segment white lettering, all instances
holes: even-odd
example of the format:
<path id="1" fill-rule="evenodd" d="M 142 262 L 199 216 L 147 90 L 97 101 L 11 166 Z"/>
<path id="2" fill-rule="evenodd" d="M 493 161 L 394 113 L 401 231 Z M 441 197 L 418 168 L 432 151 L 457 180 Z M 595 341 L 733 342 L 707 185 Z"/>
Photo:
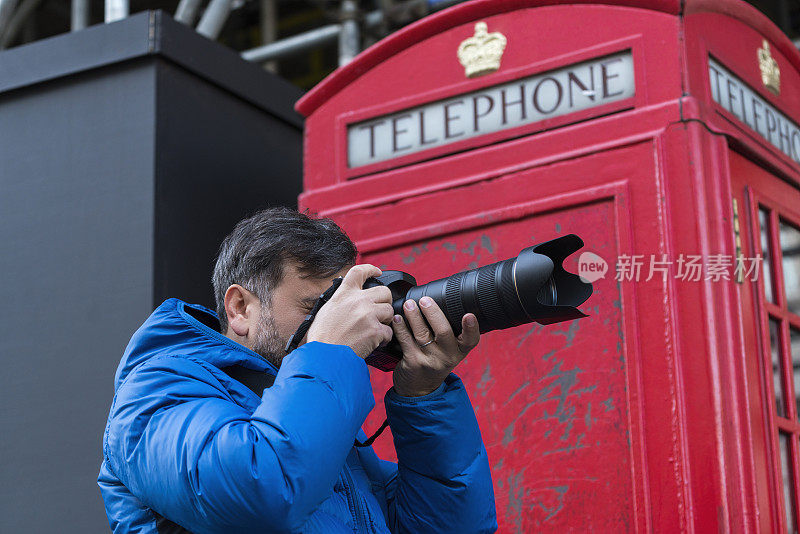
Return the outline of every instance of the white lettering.
<path id="1" fill-rule="evenodd" d="M 348 125 L 347 137 L 348 164 L 352 168 L 380 162 L 491 133 L 529 124 L 633 97 L 635 93 L 633 59 L 630 50 L 480 90 Z"/>
<path id="2" fill-rule="evenodd" d="M 738 118 L 750 129 L 793 160 L 800 163 L 800 127 L 754 91 L 735 75 L 713 59 L 709 58 L 709 70 L 710 86 L 713 100 L 723 108 Z"/>

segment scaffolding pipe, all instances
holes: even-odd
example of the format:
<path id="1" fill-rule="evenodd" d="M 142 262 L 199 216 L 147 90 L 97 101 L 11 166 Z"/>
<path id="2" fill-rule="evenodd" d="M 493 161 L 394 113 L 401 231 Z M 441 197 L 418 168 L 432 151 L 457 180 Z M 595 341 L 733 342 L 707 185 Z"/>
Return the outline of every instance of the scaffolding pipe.
<path id="1" fill-rule="evenodd" d="M 277 40 L 277 21 L 278 17 L 277 10 L 277 0 L 260 0 L 260 29 L 261 45 L 265 45 L 273 42 Z M 264 62 L 264 68 L 273 73 L 277 73 L 278 69 L 278 65 L 276 61 Z"/>
<path id="2" fill-rule="evenodd" d="M 336 41 L 341 31 L 342 24 L 332 24 L 289 37 L 266 45 L 247 50 L 241 53 L 241 57 L 246 60 L 258 63 L 282 58 L 316 46 L 327 44 Z M 363 20 L 364 28 L 371 29 L 380 26 L 384 20 L 384 14 L 380 9 L 367 14 Z M 436 11 L 455 4 L 464 0 L 446 0 L 433 6 Z M 411 0 L 403 4 L 396 5 L 395 9 L 401 8 L 405 9 L 412 5 L 425 4 L 426 0 Z"/>
<path id="3" fill-rule="evenodd" d="M 180 1 L 175 13 L 175 20 L 189 26 L 193 26 L 196 19 L 198 11 L 202 3 L 202 0 L 180 0 Z"/>
<path id="4" fill-rule="evenodd" d="M 259 63 L 271 60 L 280 59 L 316 46 L 336 42 L 341 30 L 341 24 L 332 24 L 299 34 L 259 47 L 242 52 L 241 57 L 246 60 Z M 365 17 L 365 26 L 370 27 L 378 26 L 383 19 L 383 13 L 376 10 Z"/>
<path id="5" fill-rule="evenodd" d="M 277 37 L 277 0 L 260 0 L 260 29 L 261 43 L 262 45 L 271 43 L 275 41 Z"/>
<path id="6" fill-rule="evenodd" d="M 129 4 L 128 0 L 105 0 L 105 14 L 104 19 L 106 23 L 109 23 L 126 18 L 129 13 Z"/>
<path id="7" fill-rule="evenodd" d="M 357 55 L 360 50 L 360 33 L 357 19 L 358 15 L 358 9 L 355 0 L 343 0 L 341 10 L 341 18 L 342 22 L 339 34 L 339 67 L 343 66 L 349 63 Z"/>
<path id="8" fill-rule="evenodd" d="M 378 0 L 378 4 L 382 13 L 385 13 L 382 21 L 378 28 L 379 35 L 384 35 L 388 34 L 389 30 L 389 18 L 386 14 L 390 12 L 394 5 L 394 0 Z"/>
<path id="9" fill-rule="evenodd" d="M 206 9 L 197 27 L 197 32 L 212 40 L 216 40 L 220 33 L 224 25 L 231 10 L 232 4 L 232 0 L 212 0 Z"/>
<path id="10" fill-rule="evenodd" d="M 340 24 L 332 24 L 277 41 L 273 43 L 242 52 L 241 57 L 246 60 L 260 63 L 266 61 L 279 59 L 318 45 L 325 44 L 336 41 L 340 31 Z"/>
<path id="11" fill-rule="evenodd" d="M 17 4 L 19 0 L 0 0 L 0 37 L 4 33 L 12 17 Z"/>
<path id="12" fill-rule="evenodd" d="M 16 38 L 19 32 L 28 18 L 38 6 L 42 0 L 23 0 L 11 18 L 0 39 L 0 49 L 6 49 Z"/>
<path id="13" fill-rule="evenodd" d="M 89 0 L 72 0 L 71 7 L 71 31 L 78 31 L 88 27 L 90 18 L 90 9 Z"/>

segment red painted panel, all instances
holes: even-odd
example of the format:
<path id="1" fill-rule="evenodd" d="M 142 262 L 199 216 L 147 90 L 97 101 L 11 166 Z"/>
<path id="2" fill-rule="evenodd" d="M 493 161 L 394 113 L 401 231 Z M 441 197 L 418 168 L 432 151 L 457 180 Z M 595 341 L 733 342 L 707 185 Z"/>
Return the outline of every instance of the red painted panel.
<path id="1" fill-rule="evenodd" d="M 668 310 L 670 321 L 663 329 L 664 344 L 673 345 L 676 388 L 676 428 L 681 434 L 678 444 L 685 463 L 681 466 L 687 522 L 699 532 L 718 531 L 746 532 L 751 525 L 747 521 L 752 510 L 747 482 L 745 453 L 741 449 L 741 376 L 739 370 L 741 348 L 734 320 L 738 297 L 734 281 L 713 281 L 702 278 L 696 281 L 673 280 L 664 305 Z M 682 255 L 701 255 L 704 259 L 716 255 L 734 256 L 732 223 L 728 214 L 730 193 L 723 179 L 726 175 L 723 139 L 712 135 L 698 122 L 672 124 L 663 137 L 665 218 L 667 249 L 673 259 Z"/>
<path id="2" fill-rule="evenodd" d="M 678 19 L 660 12 L 602 5 L 585 5 L 577 18 L 574 6 L 550 6 L 485 17 L 490 31 L 501 31 L 509 39 L 499 71 L 468 80 L 456 54 L 459 44 L 474 33 L 474 20 L 438 33 L 421 42 L 408 43 L 408 48 L 390 57 L 363 73 L 344 90 L 336 93 L 308 119 L 306 135 L 305 189 L 310 192 L 342 182 L 352 175 L 347 169 L 344 138 L 347 123 L 361 120 L 365 114 L 376 116 L 417 105 L 421 101 L 431 101 L 488 87 L 535 72 L 542 72 L 626 49 L 633 50 L 637 92 L 631 105 L 638 108 L 681 97 L 679 52 L 672 46 L 665 46 L 678 40 Z M 558 117 L 511 133 L 490 135 L 430 151 L 428 158 L 454 149 L 463 150 L 479 144 L 494 143 L 511 135 L 527 135 L 534 131 L 554 128 L 593 116 L 587 113 Z M 391 163 L 406 166 L 418 158 L 408 157 Z M 387 165 L 379 165 L 372 169 L 359 169 L 358 173 L 384 169 Z M 447 176 L 438 176 L 433 181 L 443 181 Z M 606 112 L 619 110 L 616 105 Z"/>
<path id="3" fill-rule="evenodd" d="M 468 386 L 491 459 L 502 532 L 554 532 L 565 528 L 577 531 L 647 531 L 647 475 L 644 471 L 642 413 L 641 368 L 633 283 L 614 281 L 614 263 L 618 254 L 631 252 L 630 190 L 646 206 L 656 204 L 649 176 L 653 173 L 653 145 L 641 144 L 549 166 L 512 173 L 492 181 L 416 197 L 402 202 L 340 213 L 335 218 L 357 242 L 366 262 L 411 272 L 421 283 L 465 269 L 515 256 L 523 247 L 571 232 L 581 235 L 590 250 L 611 262 L 608 277 L 595 283 L 595 293 L 584 307 L 591 317 L 568 323 L 544 327 L 531 324 L 487 334 L 480 347 L 456 370 Z M 659 523 L 665 527 L 675 522 L 674 479 L 657 469 L 655 473 L 659 494 L 656 508 L 668 517 Z M 655 391 L 672 389 L 661 384 L 670 377 L 662 369 L 667 362 L 658 349 L 649 354 L 649 384 Z M 663 440 L 663 429 L 653 425 L 650 431 L 664 443 L 649 453 L 657 466 L 674 457 L 673 439 Z M 389 375 L 375 371 L 372 384 L 378 401 L 392 383 Z M 652 409 L 666 413 L 666 428 L 672 427 L 668 413 L 669 399 L 658 393 Z M 364 425 L 369 432 L 384 420 L 381 402 Z M 374 445 L 381 456 L 393 457 L 391 442 L 385 436 Z M 571 257 L 567 267 L 575 273 L 577 257 Z M 651 322 L 661 322 L 656 313 Z"/>
<path id="4" fill-rule="evenodd" d="M 539 8 L 567 4 L 570 9 L 580 5 L 581 11 L 594 7 L 595 0 L 475 0 L 470 2 L 466 2 L 419 21 L 388 37 L 362 53 L 351 63 L 335 72 L 306 95 L 296 105 L 297 110 L 305 116 L 309 116 L 336 94 L 374 67 L 385 62 L 393 56 L 415 44 L 447 31 L 454 27 L 481 19 L 511 12 L 517 15 L 520 10 L 527 8 Z M 680 12 L 681 2 L 674 0 L 607 0 L 604 5 L 630 7 L 676 15 Z M 562 34 L 557 41 L 568 40 L 579 36 Z M 732 0 L 722 0 L 722 4 L 728 3 Z"/>
<path id="5" fill-rule="evenodd" d="M 612 277 L 595 285 L 595 293 L 583 308 L 592 317 L 554 326 L 527 325 L 485 335 L 482 345 L 468 357 L 470 363 L 457 369 L 472 397 L 492 465 L 502 531 L 528 532 L 566 528 L 582 531 L 628 530 L 635 521 L 632 458 L 630 439 L 626 358 L 623 352 L 619 290 Z M 521 248 L 571 232 L 579 232 L 598 254 L 615 256 L 614 229 L 615 212 L 613 202 L 606 200 L 514 219 L 498 224 L 417 242 L 364 256 L 364 260 L 386 267 L 403 268 L 413 273 L 422 282 L 515 256 Z M 379 454 L 390 456 L 393 450 L 385 438 L 377 446 Z M 390 385 L 387 377 L 373 376 L 379 392 Z M 382 414 L 375 413 L 366 426 L 377 425 Z M 569 269 L 575 273 L 577 258 L 571 258 Z M 571 510 L 590 511 L 577 517 Z"/>
<path id="6" fill-rule="evenodd" d="M 570 3 L 570 8 L 582 11 L 586 5 L 597 4 L 595 0 L 473 0 L 459 5 L 419 21 L 390 36 L 361 54 L 347 66 L 338 70 L 306 95 L 297 105 L 298 112 L 308 116 L 335 94 L 342 90 L 364 73 L 414 44 L 462 24 L 479 19 L 516 11 L 526 8 L 537 8 Z M 751 5 L 739 0 L 689 0 L 682 2 L 675 0 L 606 0 L 603 4 L 613 6 L 622 6 L 675 15 L 706 13 L 716 13 L 740 21 L 775 43 L 783 54 L 792 56 L 791 60 L 796 69 L 800 70 L 800 56 L 791 42 L 769 19 Z M 567 40 L 577 37 L 573 35 L 564 35 Z"/>
<path id="7" fill-rule="evenodd" d="M 412 108 L 419 105 L 456 97 L 478 89 L 483 89 L 570 66 L 620 52 L 631 51 L 635 66 L 643 62 L 642 41 L 639 35 L 635 35 L 562 55 L 553 59 L 507 68 L 508 60 L 504 63 L 503 72 L 481 80 L 463 80 L 463 68 L 458 68 L 461 72 L 450 77 L 458 81 L 450 85 L 445 85 L 426 92 L 421 88 L 416 88 L 414 95 L 403 91 L 396 100 L 388 100 L 390 93 L 382 92 L 380 104 L 360 108 L 356 111 L 346 111 L 336 116 L 336 129 L 335 162 L 337 175 L 350 179 L 416 163 L 515 138 L 552 129 L 621 111 L 645 104 L 647 91 L 643 89 L 636 92 L 634 97 L 538 121 L 534 123 L 507 129 L 380 162 L 351 169 L 347 164 L 347 126 L 361 121 Z M 645 86 L 642 69 L 638 69 L 636 84 L 640 88 Z M 503 32 L 514 31 L 507 25 L 499 24 L 492 29 Z M 382 66 L 380 76 L 386 77 L 392 66 Z M 517 35 L 528 33 L 531 29 L 527 24 L 522 32 L 517 31 Z M 452 45 L 450 50 L 457 48 L 457 43 L 447 43 Z M 490 79 L 491 85 L 485 83 Z"/>

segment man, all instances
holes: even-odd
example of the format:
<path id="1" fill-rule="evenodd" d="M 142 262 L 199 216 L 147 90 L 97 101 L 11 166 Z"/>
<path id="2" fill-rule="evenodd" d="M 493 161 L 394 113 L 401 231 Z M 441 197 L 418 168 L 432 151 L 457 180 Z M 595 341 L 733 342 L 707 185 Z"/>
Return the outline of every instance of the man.
<path id="1" fill-rule="evenodd" d="M 115 393 L 103 441 L 104 459 L 98 479 L 112 530 L 116 533 L 153 532 L 233 533 L 238 532 L 381 533 L 493 532 L 496 528 L 494 497 L 487 458 L 470 402 L 459 379 L 450 372 L 478 342 L 479 332 L 474 314 L 464 315 L 461 335 L 456 338 L 443 313 L 430 298 L 405 303 L 406 323 L 392 312 L 390 291 L 384 287 L 362 289 L 365 280 L 381 273 L 374 265 L 354 265 L 357 251 L 347 236 L 329 220 L 313 219 L 288 209 L 269 209 L 239 223 L 222 244 L 213 277 L 218 313 L 174 299 L 164 302 L 132 337 L 115 376 Z M 364 357 L 394 334 L 405 353 L 393 374 L 393 386 L 384 399 L 399 461 L 398 465 L 378 459 L 370 447 L 354 448 L 354 441 L 366 438 L 359 428 L 374 404 Z M 318 313 L 303 345 L 286 355 L 283 349 L 317 299 L 337 276 L 345 276 L 340 287 Z"/>

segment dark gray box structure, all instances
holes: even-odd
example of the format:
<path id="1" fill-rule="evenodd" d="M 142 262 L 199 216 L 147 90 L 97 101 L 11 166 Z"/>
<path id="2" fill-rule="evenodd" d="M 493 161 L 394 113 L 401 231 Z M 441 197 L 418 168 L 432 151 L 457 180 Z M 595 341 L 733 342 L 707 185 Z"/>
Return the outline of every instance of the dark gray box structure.
<path id="1" fill-rule="evenodd" d="M 158 303 L 170 296 L 211 305 L 210 273 L 218 243 L 241 217 L 267 205 L 295 205 L 302 183 L 302 123 L 291 107 L 300 94 L 296 88 L 159 12 L 142 12 L 127 19 L 0 52 L 0 281 L 3 317 L 0 328 L 0 532 L 104 532 L 108 527 L 95 479 L 101 460 L 101 436 L 112 397 L 114 372 L 129 337 Z"/>

